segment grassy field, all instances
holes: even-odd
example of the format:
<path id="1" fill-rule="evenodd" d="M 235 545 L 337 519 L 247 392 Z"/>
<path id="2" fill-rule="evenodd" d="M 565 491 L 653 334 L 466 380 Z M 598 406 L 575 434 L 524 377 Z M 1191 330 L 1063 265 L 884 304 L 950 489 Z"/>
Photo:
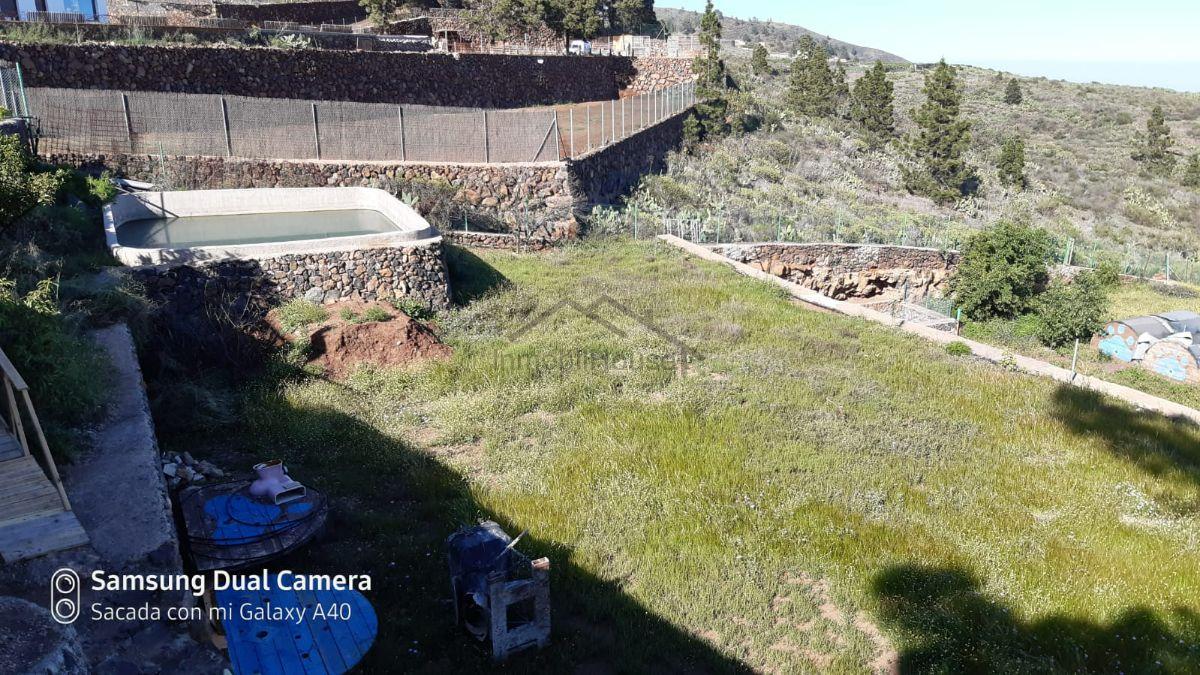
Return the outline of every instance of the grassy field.
<path id="1" fill-rule="evenodd" d="M 513 670 L 862 672 L 882 668 L 894 657 L 906 668 L 926 670 L 1196 670 L 1200 664 L 1200 432 L 1081 392 L 972 360 L 884 327 L 800 308 L 772 287 L 652 244 L 593 241 L 538 255 L 456 252 L 453 266 L 461 308 L 437 319 L 456 354 L 449 361 L 389 372 L 362 370 L 342 384 L 300 373 L 262 379 L 246 391 L 241 425 L 210 441 L 209 453 L 232 467 L 281 454 L 299 478 L 334 496 L 330 536 L 284 563 L 296 569 L 373 573 L 382 629 L 367 670 L 432 672 L 486 667 L 483 651 L 454 630 L 441 542 L 455 527 L 482 517 L 496 518 L 512 533 L 529 529 L 526 550 L 552 559 L 555 637 L 549 650 L 516 659 Z M 513 339 L 528 318 L 564 297 L 586 303 L 605 295 L 683 340 L 696 355 L 685 376 L 676 376 L 668 362 L 673 348 L 614 310 L 598 310 L 625 334 L 620 336 L 569 310 Z M 200 450 L 194 435 L 164 438 L 166 448 Z"/>
<path id="2" fill-rule="evenodd" d="M 1108 358 L 1089 345 L 1081 343 L 1077 368 L 1079 372 L 1131 387 L 1195 408 L 1200 408 L 1200 391 L 1196 386 L 1179 383 L 1154 374 L 1140 367 Z M 1109 320 L 1156 314 L 1177 310 L 1200 312 L 1200 290 L 1193 286 L 1183 285 L 1171 287 L 1147 282 L 1126 282 L 1117 287 L 1110 295 Z M 1051 349 L 1040 344 L 1036 337 L 1037 319 L 1032 315 L 1014 320 L 996 320 L 964 326 L 963 336 L 1008 348 L 1025 355 L 1041 359 L 1065 367 L 1070 367 L 1073 348 Z"/>

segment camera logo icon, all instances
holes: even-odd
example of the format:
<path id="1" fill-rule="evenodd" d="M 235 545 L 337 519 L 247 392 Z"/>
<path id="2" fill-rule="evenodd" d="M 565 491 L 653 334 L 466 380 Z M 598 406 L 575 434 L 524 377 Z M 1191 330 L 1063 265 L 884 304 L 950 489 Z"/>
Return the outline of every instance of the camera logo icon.
<path id="1" fill-rule="evenodd" d="M 51 601 L 50 608 L 53 619 L 60 624 L 70 624 L 76 621 L 80 614 L 80 577 L 73 569 L 61 568 L 54 573 L 51 578 Z"/>

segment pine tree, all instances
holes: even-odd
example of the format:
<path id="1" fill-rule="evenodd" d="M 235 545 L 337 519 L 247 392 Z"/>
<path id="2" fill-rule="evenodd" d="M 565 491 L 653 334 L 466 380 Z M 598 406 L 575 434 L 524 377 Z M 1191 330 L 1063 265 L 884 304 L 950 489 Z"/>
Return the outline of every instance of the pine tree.
<path id="1" fill-rule="evenodd" d="M 1182 182 L 1185 187 L 1200 188 L 1200 153 L 1196 153 L 1191 156 L 1185 168 Z"/>
<path id="2" fill-rule="evenodd" d="M 1176 162 L 1176 158 L 1171 149 L 1174 143 L 1170 130 L 1166 123 L 1164 112 L 1160 106 L 1155 106 L 1148 120 L 1145 134 L 1140 134 L 1135 143 L 1134 159 L 1142 163 L 1153 173 L 1161 175 L 1170 175 L 1174 169 Z"/>
<path id="3" fill-rule="evenodd" d="M 970 122 L 961 119 L 961 95 L 956 78 L 956 71 L 942 60 L 932 72 L 926 76 L 923 91 L 927 101 L 918 109 L 913 111 L 913 117 L 918 127 L 916 135 L 908 138 L 909 158 L 915 166 L 905 168 L 905 181 L 909 191 L 926 196 L 940 203 L 949 203 L 976 192 L 980 182 L 975 170 L 966 162 L 964 155 L 970 144 Z"/>
<path id="4" fill-rule="evenodd" d="M 1016 105 L 1022 103 L 1023 99 L 1023 93 L 1019 81 L 1014 77 L 1008 81 L 1005 93 L 1004 102 L 1010 105 Z"/>
<path id="5" fill-rule="evenodd" d="M 720 57 L 721 24 L 719 16 L 715 10 L 712 0 L 708 0 L 705 11 L 701 19 L 701 29 L 699 39 L 702 46 L 702 53 L 693 61 L 693 70 L 697 75 L 696 93 L 698 101 L 696 108 L 705 136 L 723 133 L 728 129 L 727 117 L 729 102 L 727 95 L 728 77 L 725 64 Z"/>
<path id="6" fill-rule="evenodd" d="M 1028 182 L 1025 172 L 1025 142 L 1019 138 L 1010 138 L 1002 144 L 1000 157 L 998 163 L 998 171 L 1001 184 L 1021 190 L 1025 188 Z"/>
<path id="7" fill-rule="evenodd" d="M 833 71 L 834 93 L 835 111 L 848 111 L 851 92 L 847 80 L 847 73 L 845 67 L 840 60 Z"/>
<path id="8" fill-rule="evenodd" d="M 854 83 L 851 104 L 851 118 L 861 127 L 869 142 L 873 145 L 880 144 L 893 137 L 895 132 L 894 99 L 894 85 L 888 79 L 883 64 L 877 60 L 874 66 Z"/>
<path id="9" fill-rule="evenodd" d="M 806 35 L 801 39 L 799 51 L 792 65 L 787 96 L 787 103 L 795 112 L 812 117 L 831 117 L 836 114 L 838 89 L 834 72 L 828 65 L 828 54 L 824 48 L 816 43 L 811 36 Z"/>
<path id="10" fill-rule="evenodd" d="M 771 69 L 768 59 L 769 54 L 764 44 L 760 43 L 755 45 L 751 60 L 751 64 L 752 70 L 755 75 L 764 75 L 769 73 Z"/>

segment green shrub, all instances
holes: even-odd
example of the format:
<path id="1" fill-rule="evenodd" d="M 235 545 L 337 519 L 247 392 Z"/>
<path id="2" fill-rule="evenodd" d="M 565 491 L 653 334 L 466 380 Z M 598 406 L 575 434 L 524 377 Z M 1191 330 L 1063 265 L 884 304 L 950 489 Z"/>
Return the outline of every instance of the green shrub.
<path id="1" fill-rule="evenodd" d="M 328 319 L 328 313 L 323 307 L 301 299 L 297 299 L 280 306 L 276 312 L 282 328 L 289 333 L 294 333 L 309 325 L 322 322 Z"/>
<path id="2" fill-rule="evenodd" d="M 1028 309 L 1034 297 L 1045 285 L 1048 278 L 1046 260 L 1051 248 L 1049 236 L 1044 230 L 1023 225 L 1003 222 L 972 236 L 966 245 L 962 260 L 951 282 L 951 286 L 956 305 L 962 308 L 964 315 L 975 322 L 994 318 L 1012 318 Z"/>
<path id="3" fill-rule="evenodd" d="M 414 320 L 425 321 L 433 318 L 434 312 L 424 304 L 413 298 L 399 298 L 391 300 L 391 303 L 396 309 L 404 313 Z"/>
<path id="4" fill-rule="evenodd" d="M 355 323 L 358 323 L 358 316 L 355 311 L 348 307 L 343 307 L 339 312 L 339 317 L 344 321 Z"/>
<path id="5" fill-rule="evenodd" d="M 96 417 L 101 411 L 105 395 L 104 383 L 110 380 L 105 374 L 106 364 L 94 344 L 78 335 L 74 327 L 60 312 L 56 297 L 56 285 L 49 279 L 41 281 L 35 289 L 23 295 L 17 293 L 15 281 L 0 278 L 0 344 L 30 387 L 31 396 L 49 436 L 60 441 L 52 448 L 61 458 L 69 449 L 61 444 L 62 440 L 70 437 L 65 428 L 77 426 Z"/>
<path id="6" fill-rule="evenodd" d="M 955 341 L 947 344 L 945 348 L 947 353 L 952 356 L 964 356 L 971 355 L 973 352 L 969 346 L 965 343 L 960 341 Z"/>
<path id="7" fill-rule="evenodd" d="M 373 306 L 368 308 L 361 314 L 361 322 L 382 322 L 391 320 L 394 316 L 382 308 L 377 306 Z"/>
<path id="8" fill-rule="evenodd" d="M 1120 281 L 1121 267 L 1119 263 L 1111 259 L 1106 259 L 1100 261 L 1097 265 L 1094 274 L 1096 280 L 1103 288 L 1112 288 L 1117 286 Z"/>
<path id="9" fill-rule="evenodd" d="M 1052 348 L 1062 347 L 1076 340 L 1088 340 L 1104 325 L 1108 307 L 1108 298 L 1105 288 L 1095 274 L 1086 271 L 1078 273 L 1071 282 L 1057 280 L 1038 298 L 1037 309 L 1040 322 L 1037 337 L 1042 344 Z"/>
<path id="10" fill-rule="evenodd" d="M 54 202 L 58 193 L 71 174 L 63 169 L 40 173 L 34 171 L 32 160 L 20 139 L 14 135 L 0 135 L 0 228 L 5 228 L 38 204 L 48 205 Z"/>

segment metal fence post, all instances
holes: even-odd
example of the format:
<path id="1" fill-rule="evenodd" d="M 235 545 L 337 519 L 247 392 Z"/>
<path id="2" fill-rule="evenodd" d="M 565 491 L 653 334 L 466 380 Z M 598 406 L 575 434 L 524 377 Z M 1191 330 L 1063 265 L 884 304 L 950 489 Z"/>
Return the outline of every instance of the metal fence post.
<path id="1" fill-rule="evenodd" d="M 616 142 L 617 138 L 616 104 L 616 100 L 610 100 L 610 113 L 611 137 L 613 142 Z"/>
<path id="2" fill-rule="evenodd" d="M 320 126 L 317 122 L 317 103 L 312 103 L 312 139 L 313 147 L 317 149 L 317 159 L 320 160 Z"/>
<path id="3" fill-rule="evenodd" d="M 220 99 L 220 103 L 222 115 L 223 126 L 227 151 L 227 156 L 233 156 L 229 118 L 226 99 L 222 96 Z"/>
<path id="4" fill-rule="evenodd" d="M 575 158 L 575 127 L 573 113 L 574 109 L 573 107 L 569 109 L 569 120 L 568 120 L 570 132 L 570 152 L 571 158 Z"/>
<path id="5" fill-rule="evenodd" d="M 23 116 L 31 116 L 23 79 L 23 73 L 21 65 L 18 59 L 15 63 L 17 79 L 17 84 L 21 98 Z"/>
<path id="6" fill-rule="evenodd" d="M 591 105 L 585 105 L 586 142 L 587 148 L 587 152 L 590 152 L 592 145 L 592 134 L 591 111 Z"/>
<path id="7" fill-rule="evenodd" d="M 558 111 L 554 109 L 553 116 L 553 122 L 556 156 L 559 161 L 563 160 L 562 153 L 561 132 L 559 124 Z"/>
<path id="8" fill-rule="evenodd" d="M 488 135 L 488 115 L 487 110 L 483 110 L 482 113 L 483 135 L 484 163 L 490 163 L 490 147 Z"/>
<path id="9" fill-rule="evenodd" d="M 621 131 L 622 137 L 627 137 L 626 122 L 625 100 L 621 98 Z"/>
<path id="10" fill-rule="evenodd" d="M 406 153 L 405 134 L 404 123 L 403 106 L 398 106 L 399 141 L 400 145 L 400 155 L 401 161 L 407 161 Z"/>
<path id="11" fill-rule="evenodd" d="M 599 104 L 600 112 L 600 130 L 601 134 L 599 146 L 602 147 L 605 145 L 605 136 L 606 132 L 605 115 L 605 111 L 602 103 Z"/>
<path id="12" fill-rule="evenodd" d="M 125 93 L 121 93 L 121 100 L 127 135 L 127 142 L 129 146 L 129 151 L 133 153 L 133 148 L 132 129 L 131 118 L 127 95 Z"/>

